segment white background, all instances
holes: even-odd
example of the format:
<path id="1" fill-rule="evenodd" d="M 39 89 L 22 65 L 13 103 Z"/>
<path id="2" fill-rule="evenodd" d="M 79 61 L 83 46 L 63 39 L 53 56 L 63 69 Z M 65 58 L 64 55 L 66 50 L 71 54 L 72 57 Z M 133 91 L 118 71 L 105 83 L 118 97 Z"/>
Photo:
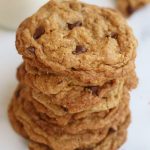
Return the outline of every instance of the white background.
<path id="1" fill-rule="evenodd" d="M 132 92 L 131 97 L 132 123 L 129 129 L 129 133 L 128 140 L 125 145 L 120 150 L 150 150 L 150 6 L 147 7 L 139 11 L 132 16 L 128 19 L 129 23 L 133 28 L 136 35 L 139 41 L 139 46 L 137 50 L 138 55 L 136 63 L 137 65 L 137 72 L 139 79 L 139 85 L 137 89 Z M 15 33 L 12 31 L 7 31 L 1 28 L 0 29 L 0 150 L 28 150 L 27 145 L 25 141 L 13 131 L 8 120 L 7 113 L 7 109 L 13 93 L 17 84 L 15 75 L 17 66 L 22 62 L 21 56 L 18 55 L 15 49 Z M 92 4 L 93 3 L 105 6 L 114 6 L 113 2 L 110 0 L 92 0 Z M 87 2 L 91 2 L 91 0 L 87 0 Z"/>

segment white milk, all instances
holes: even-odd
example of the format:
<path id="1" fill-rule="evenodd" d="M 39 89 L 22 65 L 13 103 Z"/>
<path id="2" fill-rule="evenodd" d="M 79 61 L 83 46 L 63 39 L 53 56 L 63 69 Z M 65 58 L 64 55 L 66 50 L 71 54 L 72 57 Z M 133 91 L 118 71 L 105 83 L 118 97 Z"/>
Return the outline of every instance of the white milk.
<path id="1" fill-rule="evenodd" d="M 49 0 L 0 0 L 0 26 L 3 26 L 5 28 L 12 29 L 16 29 L 21 22 L 27 17 L 31 15 L 36 11 L 37 11 L 39 7 L 40 7 Z"/>

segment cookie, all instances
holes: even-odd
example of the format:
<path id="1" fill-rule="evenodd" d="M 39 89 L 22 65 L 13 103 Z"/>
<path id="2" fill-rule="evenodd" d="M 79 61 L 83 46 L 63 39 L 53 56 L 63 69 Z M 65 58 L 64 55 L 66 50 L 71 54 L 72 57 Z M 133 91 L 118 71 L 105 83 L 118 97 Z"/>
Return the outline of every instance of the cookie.
<path id="1" fill-rule="evenodd" d="M 81 135 L 76 135 L 75 137 L 70 135 L 67 135 L 69 136 L 63 134 L 58 136 L 61 137 L 59 138 L 57 137 L 58 135 L 51 133 L 51 134 L 44 131 L 43 130 L 43 129 L 38 127 L 36 124 L 37 123 L 32 122 L 32 121 L 29 116 L 27 116 L 23 109 L 18 110 L 17 108 L 14 108 L 14 112 L 16 117 L 19 121 L 20 122 L 24 125 L 24 129 L 28 135 L 29 135 L 30 139 L 34 140 L 38 142 L 43 142 L 41 143 L 48 144 L 50 148 L 52 144 L 54 147 L 58 147 L 59 150 L 62 143 L 62 142 L 66 142 L 63 144 L 65 144 L 64 146 L 69 148 L 70 147 L 75 147 L 80 144 L 79 142 L 86 144 L 87 142 L 87 136 L 91 142 L 97 141 L 102 138 L 102 139 L 106 136 L 107 132 L 106 130 L 103 130 L 103 133 L 96 131 L 95 130 L 95 135 L 94 137 L 94 133 L 88 133 Z M 16 103 L 14 103 L 14 107 L 16 107 Z M 97 137 L 99 134 L 99 138 Z M 19 106 L 18 108 L 20 108 Z M 19 114 L 20 112 L 20 116 Z"/>
<path id="2" fill-rule="evenodd" d="M 62 77 L 62 79 L 57 76 L 53 76 L 40 75 L 42 76 L 27 74 L 29 73 L 23 73 L 26 71 L 19 69 L 20 70 L 18 74 L 19 77 L 18 77 L 21 82 L 26 84 L 33 88 L 34 93 L 33 94 L 35 99 L 42 100 L 42 103 L 48 102 L 51 106 L 51 103 L 63 106 L 65 108 L 71 113 L 74 113 L 83 111 L 91 108 L 95 106 L 99 109 L 107 109 L 107 105 L 108 106 L 112 107 L 111 104 L 106 105 L 106 102 L 109 103 L 119 102 L 119 99 L 121 94 L 123 90 L 123 86 L 124 82 L 123 79 L 121 79 L 110 81 L 102 86 L 83 86 L 71 85 L 71 83 L 64 80 L 63 81 L 64 77 Z M 48 96 L 44 95 L 47 94 Z"/>
<path id="3" fill-rule="evenodd" d="M 66 113 L 62 117 L 54 115 L 51 111 L 49 111 L 44 107 L 40 104 L 36 104 L 35 100 L 29 94 L 30 89 L 26 88 L 28 87 L 23 87 L 23 88 L 20 86 L 20 96 L 15 98 L 19 100 L 17 101 L 22 101 L 24 102 L 20 105 L 23 105 L 24 109 L 29 116 L 30 114 L 30 116 L 34 122 L 38 122 L 36 123 L 43 128 L 44 128 L 43 125 L 47 127 L 45 128 L 50 130 L 53 129 L 57 131 L 57 133 L 60 129 L 58 128 L 61 128 L 61 131 L 63 131 L 67 132 L 71 134 L 78 134 L 76 133 L 85 130 L 102 128 L 107 126 L 117 118 L 119 117 L 119 116 L 122 112 L 122 110 L 126 111 L 128 109 L 129 97 L 128 92 L 124 90 L 123 97 L 121 101 L 120 99 L 120 104 L 114 108 L 113 109 L 109 109 L 105 111 L 98 111 L 94 112 L 90 111 L 73 114 Z M 55 109 L 55 107 L 52 107 L 52 109 Z"/>
<path id="4" fill-rule="evenodd" d="M 120 11 L 123 15 L 127 17 L 131 15 L 137 10 L 149 3 L 150 3 L 150 0 L 117 0 L 117 6 Z"/>
<path id="5" fill-rule="evenodd" d="M 29 88 L 24 85 L 20 85 L 19 96 L 16 94 L 14 95 L 17 95 L 16 99 L 25 99 L 26 101 L 30 101 L 27 103 L 31 103 L 28 105 L 32 105 L 33 109 L 35 107 L 38 112 L 46 114 L 47 116 L 51 118 L 50 122 L 51 120 L 54 124 L 54 122 L 60 125 L 65 125 L 71 121 L 76 120 L 83 119 L 88 116 L 90 116 L 92 119 L 92 114 L 93 112 L 93 116 L 105 116 L 105 114 L 109 113 L 109 106 L 111 110 L 111 108 L 112 108 L 111 112 L 112 116 L 116 110 L 117 112 L 118 107 L 117 107 L 119 103 L 120 102 L 120 98 L 119 97 L 119 102 L 118 101 L 116 105 L 114 105 L 117 102 L 106 102 L 107 110 L 106 108 L 104 112 L 104 110 L 98 109 L 100 107 L 96 107 L 96 106 L 89 110 L 83 111 L 79 113 L 70 114 L 66 109 L 61 106 L 55 105 L 49 102 L 44 103 L 42 102 L 47 100 L 46 99 L 42 99 L 44 100 L 40 102 L 41 99 L 37 100 L 33 98 L 31 92 L 32 94 L 32 89 Z M 125 95 L 128 97 L 124 98 L 128 100 L 129 98 L 128 94 Z M 115 106 L 113 107 L 111 107 L 113 105 Z M 116 106 L 117 108 L 115 109 Z M 98 113 L 99 112 L 101 113 Z"/>
<path id="6" fill-rule="evenodd" d="M 27 135 L 25 130 L 24 129 L 23 124 L 21 123 L 17 120 L 13 111 L 13 105 L 10 105 L 8 112 L 9 119 L 15 131 L 19 134 L 25 138 L 28 138 L 28 135 Z"/>
<path id="7" fill-rule="evenodd" d="M 112 128 L 109 132 L 109 133 L 106 138 L 91 149 L 93 150 L 113 150 L 117 149 L 125 142 L 127 133 L 126 128 L 127 128 L 130 121 L 129 121 L 130 119 L 128 118 L 125 123 L 124 125 L 120 126 L 120 127 L 116 133 L 116 130 L 112 130 Z M 53 150 L 47 146 L 43 144 L 37 143 L 29 140 L 29 149 L 32 150 Z M 21 123 L 16 119 L 14 114 L 12 110 L 13 109 L 10 109 L 9 114 L 14 117 L 13 120 L 16 120 L 12 122 L 13 128 L 15 125 L 15 129 L 17 129 L 22 136 L 25 134 L 21 134 L 25 132 L 23 128 L 20 128 Z M 19 129 L 19 130 L 16 128 L 17 126 Z M 85 149 L 86 150 L 89 148 Z"/>
<path id="8" fill-rule="evenodd" d="M 97 81 L 98 85 L 99 84 L 103 83 L 110 79 L 126 75 L 126 73 L 134 68 L 134 61 L 136 54 L 135 50 L 137 46 L 137 42 L 131 30 L 127 24 L 124 18 L 116 11 L 87 4 L 76 1 L 64 1 L 52 0 L 45 5 L 36 13 L 32 16 L 25 20 L 19 27 L 17 31 L 16 46 L 19 53 L 24 56 L 24 60 L 28 61 L 31 65 L 38 66 L 38 68 L 46 70 L 52 73 L 56 73 L 74 78 L 77 80 L 87 83 L 92 83 Z"/>
<path id="9" fill-rule="evenodd" d="M 118 112 L 118 117 L 108 126 L 101 129 L 95 129 L 87 130 L 86 132 L 82 132 L 78 134 L 70 134 L 63 131 L 63 132 L 58 130 L 55 125 L 53 125 L 53 129 L 49 122 L 48 126 L 46 126 L 46 122 L 45 122 L 42 120 L 44 119 L 40 120 L 41 118 L 37 118 L 37 116 L 32 117 L 32 111 L 34 110 L 29 110 L 25 111 L 24 106 L 24 104 L 25 98 L 21 99 L 17 99 L 15 98 L 19 98 L 18 95 L 21 96 L 21 91 L 19 91 L 19 94 L 15 95 L 13 100 L 12 103 L 11 107 L 13 107 L 13 112 L 18 121 L 21 122 L 22 125 L 25 131 L 31 140 L 33 140 L 37 142 L 41 142 L 44 144 L 49 145 L 49 147 L 51 147 L 55 149 L 60 149 L 62 146 L 62 141 L 64 144 L 64 150 L 67 149 L 75 149 L 81 147 L 85 147 L 90 146 L 94 144 L 99 143 L 102 139 L 106 137 L 107 134 L 109 129 L 112 128 L 117 129 L 117 127 L 119 124 L 124 122 L 127 115 L 128 117 L 129 113 L 128 106 L 127 108 L 126 106 L 127 110 L 123 108 L 122 107 L 121 112 Z M 51 126 L 51 127 L 52 128 L 47 128 Z M 80 129 L 84 130 L 83 128 Z"/>
<path id="10" fill-rule="evenodd" d="M 76 148 L 76 147 L 80 149 L 81 146 L 81 150 L 84 147 L 93 147 L 98 144 L 104 142 L 102 142 L 110 131 L 117 132 L 117 129 L 118 131 L 120 127 L 123 127 L 122 123 L 123 124 L 127 124 L 128 127 L 129 122 L 124 119 L 129 117 L 129 112 L 127 112 L 116 122 L 116 125 L 114 123 L 113 126 L 108 129 L 110 130 L 104 130 L 104 129 L 100 132 L 97 131 L 99 130 L 93 130 L 89 132 L 79 135 L 77 135 L 73 138 L 72 136 L 68 134 L 64 135 L 65 134 L 59 135 L 59 138 L 56 138 L 56 133 L 51 135 L 51 134 L 43 131 L 44 129 L 37 126 L 35 122 L 32 122 L 32 120 L 30 120 L 30 116 L 27 116 L 27 115 L 23 110 L 21 105 L 19 106 L 20 101 L 13 101 L 13 112 L 18 120 L 23 124 L 24 129 L 31 140 L 48 145 L 54 149 L 58 149 L 59 150 L 62 146 L 62 141 L 64 146 L 62 149 L 67 150 L 77 149 Z M 109 144 L 109 142 L 106 143 L 101 145 Z M 117 126 L 115 126 L 119 123 L 119 124 L 118 128 Z M 75 140 L 76 138 L 75 138 L 76 136 L 78 140 Z"/>
<path id="11" fill-rule="evenodd" d="M 49 134 L 49 131 L 54 130 L 60 133 L 62 133 L 77 134 L 85 132 L 88 130 L 93 130 L 106 127 L 108 126 L 118 119 L 121 114 L 122 116 L 122 110 L 127 111 L 129 106 L 125 103 L 126 104 L 121 103 L 118 107 L 111 110 L 105 112 L 101 112 L 93 113 L 90 115 L 82 119 L 75 120 L 71 120 L 69 123 L 64 126 L 60 126 L 56 123 L 51 121 L 53 120 L 43 113 L 40 113 L 36 111 L 34 107 L 28 103 L 25 102 L 25 106 L 24 108 L 27 114 L 31 117 L 33 121 L 37 123 L 40 127 L 44 129 L 44 127 Z"/>
<path id="12" fill-rule="evenodd" d="M 118 107 L 110 109 L 110 110 L 101 111 L 98 113 L 99 112 L 94 112 L 86 111 L 74 114 L 69 114 L 67 113 L 63 116 L 57 116 L 53 114 L 45 107 L 38 103 L 34 101 L 33 101 L 28 103 L 34 107 L 32 108 L 36 108 L 37 111 L 40 112 L 41 116 L 43 117 L 50 122 L 57 125 L 62 126 L 66 126 L 66 125 L 71 123 L 82 119 L 83 122 L 85 122 L 85 120 L 92 120 L 90 119 L 98 117 L 101 118 L 102 119 L 98 121 L 96 122 L 101 122 L 101 124 L 105 125 L 102 122 L 105 122 L 105 118 L 106 120 L 110 118 L 112 119 L 111 116 L 115 117 L 117 115 L 113 116 L 114 113 L 118 111 Z M 102 120 L 103 117 L 104 120 Z"/>
<path id="13" fill-rule="evenodd" d="M 126 141 L 127 135 L 127 131 L 124 129 L 119 129 L 119 130 L 116 134 L 115 132 L 113 133 L 109 133 L 105 139 L 101 142 L 95 146 L 91 148 L 92 147 L 86 148 L 82 148 L 77 150 L 116 150 Z M 32 150 L 52 150 L 52 149 L 45 145 L 37 143 L 31 141 L 29 144 L 29 149 Z"/>
<path id="14" fill-rule="evenodd" d="M 43 93 L 47 95 L 53 94 L 57 94 L 61 92 L 62 91 L 67 91 L 74 87 L 74 86 L 79 87 L 79 86 L 82 87 L 86 88 L 87 87 L 94 87 L 99 86 L 99 87 L 101 90 L 101 92 L 106 85 L 106 84 L 111 83 L 109 87 L 110 90 L 112 91 L 115 87 L 119 87 L 119 84 L 122 82 L 128 82 L 127 85 L 129 89 L 136 87 L 137 83 L 137 79 L 135 71 L 132 72 L 128 74 L 129 75 L 125 78 L 113 79 L 115 80 L 108 81 L 102 85 L 98 85 L 94 84 L 90 85 L 91 84 L 83 84 L 77 81 L 75 81 L 71 79 L 67 76 L 61 76 L 53 74 L 45 74 L 40 72 L 36 70 L 36 73 L 35 71 L 32 67 L 32 69 L 26 68 L 26 64 L 21 64 L 17 72 L 17 76 L 20 82 L 22 82 L 25 84 L 26 84 L 32 88 L 37 89 Z M 102 93 L 104 93 L 103 91 Z"/>
<path id="15" fill-rule="evenodd" d="M 71 74 L 64 74 L 66 75 L 56 73 L 57 75 L 66 76 L 71 79 L 76 83 L 79 83 L 81 85 L 100 85 L 100 86 L 104 84 L 109 81 L 119 78 L 123 78 L 128 76 L 130 74 L 135 71 L 135 65 L 134 61 L 130 61 L 128 66 L 126 66 L 123 68 L 121 68 L 115 72 L 117 74 L 112 73 L 106 74 L 106 72 L 104 76 L 104 74 L 98 74 L 98 77 L 93 71 L 89 72 L 86 72 L 86 74 L 84 74 L 84 78 L 81 74 L 80 76 L 80 73 L 83 74 L 82 71 L 76 71 L 76 73 L 75 75 L 72 71 Z M 32 72 L 34 69 L 34 72 L 38 72 L 40 74 L 46 74 L 48 75 L 55 74 L 49 70 L 49 69 L 45 67 L 44 68 L 40 68 L 40 67 L 37 63 L 29 61 L 29 59 L 24 58 L 24 62 L 26 63 L 26 67 L 28 71 Z"/>
<path id="16" fill-rule="evenodd" d="M 32 141 L 30 141 L 29 144 L 29 150 L 53 150 L 47 146 L 43 144 L 36 143 Z"/>
<path id="17" fill-rule="evenodd" d="M 18 28 L 16 38 L 16 47 L 20 55 L 22 55 L 24 61 L 18 69 L 17 76 L 19 83 L 18 87 L 12 99 L 9 109 L 9 117 L 13 127 L 18 133 L 26 138 L 29 142 L 29 150 L 116 150 L 125 142 L 128 128 L 130 122 L 129 91 L 136 87 L 138 80 L 135 71 L 135 64 L 137 41 L 133 34 L 132 30 L 128 25 L 126 21 L 118 11 L 83 3 L 76 0 L 51 0 L 37 11 L 35 14 L 25 20 Z"/>

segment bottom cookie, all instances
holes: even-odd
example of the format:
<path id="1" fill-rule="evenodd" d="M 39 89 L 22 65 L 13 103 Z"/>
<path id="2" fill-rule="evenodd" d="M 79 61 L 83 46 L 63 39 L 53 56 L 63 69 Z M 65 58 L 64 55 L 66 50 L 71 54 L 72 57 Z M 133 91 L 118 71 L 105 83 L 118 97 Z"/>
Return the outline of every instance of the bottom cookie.
<path id="1" fill-rule="evenodd" d="M 102 141 L 96 145 L 95 146 L 83 149 L 76 149 L 79 150 L 117 150 L 126 140 L 127 135 L 127 131 L 125 127 L 123 125 L 117 132 L 114 131 L 110 131 L 106 138 Z M 37 143 L 31 141 L 29 144 L 29 149 L 32 150 L 52 150 L 52 149 L 45 145 Z"/>
<path id="2" fill-rule="evenodd" d="M 108 133 L 106 137 L 100 142 L 94 145 L 91 145 L 91 147 L 85 148 L 79 148 L 75 150 L 116 150 L 125 142 L 127 134 L 127 128 L 130 122 L 130 115 L 127 115 L 126 119 L 125 120 L 118 128 L 118 130 L 113 129 L 111 128 Z M 26 138 L 28 138 L 28 137 L 25 130 L 24 129 L 23 125 L 16 119 L 13 111 L 12 107 L 10 107 L 9 112 L 9 117 L 12 123 L 15 130 L 20 134 Z M 31 141 L 29 141 L 29 149 L 32 150 L 54 150 L 43 144 L 38 143 Z"/>
<path id="3" fill-rule="evenodd" d="M 28 138 L 28 136 L 25 131 L 24 128 L 23 124 L 21 123 L 17 120 L 13 111 L 13 105 L 10 105 L 8 112 L 9 118 L 10 121 L 15 131 L 19 134 L 25 138 Z"/>
<path id="4" fill-rule="evenodd" d="M 90 147 L 94 148 L 97 144 L 104 140 L 112 129 L 118 131 L 121 126 L 122 128 L 127 121 L 126 120 L 127 116 L 129 116 L 130 112 L 128 106 L 128 105 L 119 112 L 119 116 L 112 122 L 107 126 L 103 128 L 96 129 L 86 130 L 82 133 L 78 134 L 69 134 L 65 132 L 59 133 L 59 131 L 57 130 L 47 130 L 47 126 L 39 126 L 36 121 L 31 118 L 31 113 L 28 113 L 24 111 L 23 104 L 23 100 L 18 99 L 14 98 L 11 104 L 10 111 L 9 110 L 10 116 L 11 117 L 15 117 L 18 122 L 19 120 L 18 128 L 16 129 L 17 126 L 14 119 L 11 118 L 12 124 L 17 131 L 21 134 L 25 131 L 30 139 L 30 140 L 35 141 L 38 143 L 42 143 L 46 145 L 47 145 L 55 150 L 61 150 L 59 149 L 66 150 L 76 150 L 80 148 L 85 148 Z M 41 124 L 43 124 L 43 120 L 39 120 Z M 22 129 L 21 131 L 20 133 L 20 129 Z M 62 144 L 63 142 L 63 146 L 62 148 Z M 13 113 L 14 115 L 10 114 Z M 36 117 L 37 119 L 37 116 L 33 116 Z M 31 112 L 31 111 L 32 110 L 28 111 Z"/>

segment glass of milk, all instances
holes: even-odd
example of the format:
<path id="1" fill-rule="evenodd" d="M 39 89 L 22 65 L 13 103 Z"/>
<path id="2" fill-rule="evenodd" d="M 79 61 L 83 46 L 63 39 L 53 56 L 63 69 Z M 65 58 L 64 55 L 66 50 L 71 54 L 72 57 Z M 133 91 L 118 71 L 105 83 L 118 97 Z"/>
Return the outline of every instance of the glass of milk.
<path id="1" fill-rule="evenodd" d="M 30 16 L 35 12 L 44 4 L 49 0 L 0 0 L 0 26 L 9 29 L 11 29 L 15 30 L 18 26 L 26 17 Z"/>

